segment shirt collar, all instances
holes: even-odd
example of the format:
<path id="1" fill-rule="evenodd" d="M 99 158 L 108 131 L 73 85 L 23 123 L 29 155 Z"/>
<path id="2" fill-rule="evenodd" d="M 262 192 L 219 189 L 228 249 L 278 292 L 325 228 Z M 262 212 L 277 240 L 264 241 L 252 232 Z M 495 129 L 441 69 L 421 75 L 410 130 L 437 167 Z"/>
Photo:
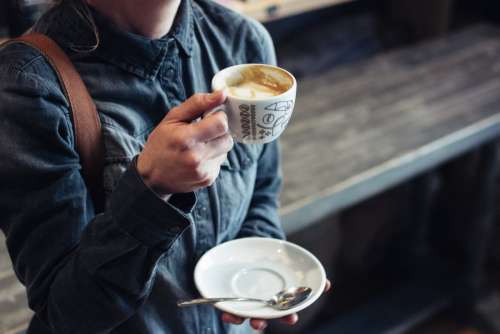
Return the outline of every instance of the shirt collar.
<path id="1" fill-rule="evenodd" d="M 114 25 L 110 20 L 92 9 L 90 11 L 95 22 L 99 33 L 99 43 L 97 49 L 90 52 L 116 65 L 125 70 L 146 78 L 151 78 L 155 77 L 163 61 L 168 54 L 171 44 L 175 42 L 184 55 L 188 57 L 192 55 L 192 43 L 194 31 L 192 0 L 182 0 L 170 31 L 167 35 L 159 39 L 151 39 L 121 30 Z M 82 6 L 80 0 L 72 0 L 64 2 L 56 8 L 37 24 L 35 30 L 45 33 L 54 39 L 69 52 L 76 51 L 75 56 L 82 53 L 88 53 L 96 43 L 96 39 L 88 22 L 79 15 L 70 5 Z"/>
<path id="2" fill-rule="evenodd" d="M 192 0 L 182 0 L 180 5 L 175 19 L 171 30 L 171 34 L 176 40 L 179 44 L 183 51 L 187 56 L 192 56 L 192 51 L 194 31 L 194 22 L 193 7 Z"/>

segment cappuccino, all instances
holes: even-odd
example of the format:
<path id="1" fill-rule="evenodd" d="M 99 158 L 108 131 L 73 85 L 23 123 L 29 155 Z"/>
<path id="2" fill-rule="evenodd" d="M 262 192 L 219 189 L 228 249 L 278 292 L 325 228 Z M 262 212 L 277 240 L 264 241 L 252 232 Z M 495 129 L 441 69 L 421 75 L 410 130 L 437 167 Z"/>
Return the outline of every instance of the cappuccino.
<path id="1" fill-rule="evenodd" d="M 290 72 L 275 66 L 262 64 L 243 64 L 232 66 L 219 71 L 212 80 L 212 89 L 216 91 L 223 90 L 227 92 L 227 98 L 224 104 L 217 107 L 212 111 L 224 111 L 228 118 L 229 131 L 234 139 L 239 143 L 252 144 L 262 144 L 271 142 L 279 137 L 286 127 L 291 116 L 295 102 L 297 86 L 296 80 Z"/>
<path id="2" fill-rule="evenodd" d="M 292 86 L 293 82 L 291 78 L 284 77 L 282 73 L 271 68 L 260 65 L 255 65 L 244 68 L 239 74 L 239 78 L 230 83 L 227 88 L 230 95 L 241 98 L 260 99 L 267 98 L 280 95 L 284 93 Z"/>

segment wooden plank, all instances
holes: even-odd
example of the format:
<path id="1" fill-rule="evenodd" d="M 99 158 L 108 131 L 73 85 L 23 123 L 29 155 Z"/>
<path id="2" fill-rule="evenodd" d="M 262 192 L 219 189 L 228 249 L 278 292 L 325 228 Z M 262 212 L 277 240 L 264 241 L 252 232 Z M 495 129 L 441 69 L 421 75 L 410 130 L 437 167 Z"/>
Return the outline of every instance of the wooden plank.
<path id="1" fill-rule="evenodd" d="M 298 14 L 344 3 L 353 1 L 355 0 L 255 0 L 251 1 L 231 0 L 218 0 L 218 2 L 242 14 L 253 18 L 262 22 L 266 22 L 279 19 Z"/>
<path id="2" fill-rule="evenodd" d="M 500 33 L 491 27 L 478 26 L 441 40 L 379 56 L 372 60 L 299 82 L 299 94 L 294 114 L 289 127 L 282 137 L 285 185 L 281 200 L 284 225 L 288 233 L 296 231 L 335 211 L 354 204 L 490 140 L 500 135 Z"/>
<path id="3" fill-rule="evenodd" d="M 4 235 L 0 232 L 0 318 L 0 333 L 15 334 L 27 328 L 27 325 L 33 314 L 27 305 L 27 301 L 25 289 L 19 282 L 12 269 L 12 265 L 5 246 L 5 240 Z"/>

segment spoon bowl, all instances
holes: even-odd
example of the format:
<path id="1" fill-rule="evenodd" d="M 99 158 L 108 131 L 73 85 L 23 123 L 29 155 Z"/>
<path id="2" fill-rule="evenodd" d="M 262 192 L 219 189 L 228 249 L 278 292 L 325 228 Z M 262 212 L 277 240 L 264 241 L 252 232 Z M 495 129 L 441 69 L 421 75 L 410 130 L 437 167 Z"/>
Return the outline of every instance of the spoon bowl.
<path id="1" fill-rule="evenodd" d="M 312 292 L 312 289 L 308 287 L 293 287 L 281 291 L 277 293 L 271 298 L 267 300 L 263 299 L 251 298 L 227 297 L 217 298 L 202 298 L 180 301 L 176 304 L 180 307 L 183 307 L 202 304 L 215 304 L 221 302 L 261 302 L 272 308 L 279 310 L 287 310 L 296 306 L 308 299 Z"/>

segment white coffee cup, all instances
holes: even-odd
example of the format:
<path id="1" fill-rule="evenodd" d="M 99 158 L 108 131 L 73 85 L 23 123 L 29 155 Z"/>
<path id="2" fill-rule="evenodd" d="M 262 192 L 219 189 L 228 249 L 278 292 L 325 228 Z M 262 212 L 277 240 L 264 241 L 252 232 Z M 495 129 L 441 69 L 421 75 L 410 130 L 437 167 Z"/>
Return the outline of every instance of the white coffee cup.
<path id="1" fill-rule="evenodd" d="M 212 81 L 212 87 L 213 91 L 224 90 L 228 93 L 226 103 L 214 111 L 222 110 L 227 113 L 230 133 L 237 142 L 251 144 L 261 144 L 270 142 L 278 138 L 286 127 L 290 119 L 295 104 L 297 85 L 295 77 L 287 71 L 275 66 L 263 64 L 243 64 L 229 67 L 222 70 L 215 75 Z M 272 91 L 272 96 L 264 92 L 254 95 L 242 94 L 236 95 L 234 85 L 245 79 L 249 72 L 266 82 L 271 82 L 276 85 L 276 90 Z"/>

